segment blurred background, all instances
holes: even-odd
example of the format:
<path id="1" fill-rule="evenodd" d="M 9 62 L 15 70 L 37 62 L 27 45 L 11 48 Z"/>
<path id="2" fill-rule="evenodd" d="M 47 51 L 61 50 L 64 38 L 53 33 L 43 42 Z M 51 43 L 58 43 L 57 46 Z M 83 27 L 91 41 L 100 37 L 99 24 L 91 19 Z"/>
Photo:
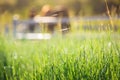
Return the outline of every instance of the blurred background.
<path id="1" fill-rule="evenodd" d="M 106 11 L 106 9 L 105 0 L 58 0 L 60 1 L 56 0 L 0 0 L 0 14 L 6 14 L 4 13 L 8 12 L 8 14 L 19 13 L 23 16 L 26 17 L 24 16 L 28 14 L 27 13 L 29 10 L 29 8 L 34 7 L 36 7 L 39 11 L 43 5 L 48 4 L 52 5 L 53 6 L 59 5 L 63 4 L 61 5 L 67 5 L 65 6 L 69 7 L 69 9 L 71 13 L 71 14 L 76 15 L 84 16 L 97 15 L 104 15 Z M 107 0 L 107 3 L 110 10 L 113 10 L 115 16 L 116 15 L 120 15 L 119 10 L 120 12 L 120 0 Z"/>
<path id="2" fill-rule="evenodd" d="M 120 0 L 106 0 L 108 1 L 104 0 L 0 0 L 0 32 L 2 32 L 3 31 L 5 26 L 9 26 L 9 28 L 12 28 L 12 24 L 10 23 L 12 23 L 13 15 L 19 15 L 19 18 L 23 20 L 28 18 L 28 16 L 30 9 L 34 7 L 36 10 L 38 15 L 39 13 L 40 15 L 41 8 L 46 4 L 48 4 L 52 6 L 53 7 L 60 5 L 64 5 L 68 7 L 69 11 L 70 18 L 71 17 L 77 17 L 75 16 L 83 17 L 100 16 L 109 16 L 107 8 L 108 7 L 110 14 L 110 16 L 118 17 L 119 19 L 120 13 Z M 118 22 L 115 24 L 119 24 Z M 107 6 L 106 4 L 107 1 Z"/>

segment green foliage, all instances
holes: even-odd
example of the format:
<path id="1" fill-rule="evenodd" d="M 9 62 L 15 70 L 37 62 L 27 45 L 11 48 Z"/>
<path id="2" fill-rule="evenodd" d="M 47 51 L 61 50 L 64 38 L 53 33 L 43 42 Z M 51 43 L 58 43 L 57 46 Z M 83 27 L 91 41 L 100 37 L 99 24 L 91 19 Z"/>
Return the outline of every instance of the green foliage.
<path id="1" fill-rule="evenodd" d="M 1 55 L 5 57 L 0 57 L 0 60 L 2 60 L 2 63 L 7 62 L 7 65 L 2 64 L 0 64 L 6 68 L 4 70 L 0 67 L 1 74 L 4 73 L 6 80 L 33 80 L 31 79 L 38 80 L 115 80 L 113 79 L 118 80 L 120 79 L 120 41 L 119 42 L 120 36 L 118 39 L 114 37 L 116 33 L 112 34 L 108 34 L 103 32 L 104 33 L 89 33 L 89 35 L 85 33 L 81 33 L 80 35 L 76 35 L 76 37 L 74 34 L 68 35 L 66 35 L 66 37 L 59 38 L 61 37 L 54 37 L 54 38 L 50 40 L 32 41 L 25 40 L 21 41 L 19 40 L 10 40 L 12 39 L 7 40 L 2 38 L 0 40 L 0 52 L 4 52 L 5 53 Z M 1 80 L 4 78 L 0 77 Z M 6 47 L 1 47 L 1 46 L 5 46 Z M 116 36 L 118 36 L 117 33 Z"/>
<path id="2" fill-rule="evenodd" d="M 107 11 L 106 12 L 105 0 L 58 0 L 60 1 L 56 0 L 6 0 L 8 1 L 4 0 L 0 0 L 0 4 L 1 10 L 0 8 L 0 13 L 5 13 L 3 12 L 8 11 L 12 13 L 18 10 L 21 12 L 25 12 L 24 11 L 25 8 L 26 10 L 33 6 L 36 7 L 41 8 L 43 5 L 48 4 L 52 5 L 53 6 L 61 5 L 61 4 L 69 7 L 69 9 L 75 13 L 73 14 L 77 16 L 79 15 L 83 15 L 81 16 L 88 15 L 104 14 L 103 13 L 105 14 Z M 120 1 L 118 0 L 107 0 L 110 11 L 116 11 L 114 12 L 118 14 L 116 15 L 120 15 L 119 13 L 120 11 L 119 7 L 120 3 Z M 114 10 L 111 9 L 115 8 L 114 9 Z"/>
<path id="3" fill-rule="evenodd" d="M 0 39 L 0 79 L 2 80 L 6 79 L 5 74 L 5 70 L 4 70 L 7 65 L 6 53 L 4 52 L 6 51 L 5 48 L 5 43 L 3 38 L 1 36 Z"/>

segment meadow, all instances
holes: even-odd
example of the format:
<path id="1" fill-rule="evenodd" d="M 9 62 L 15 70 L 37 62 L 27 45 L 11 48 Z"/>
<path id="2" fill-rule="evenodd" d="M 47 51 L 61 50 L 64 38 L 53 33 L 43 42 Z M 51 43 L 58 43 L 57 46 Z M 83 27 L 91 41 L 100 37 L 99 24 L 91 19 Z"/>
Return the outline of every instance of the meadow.
<path id="1" fill-rule="evenodd" d="M 110 11 L 108 5 L 107 0 L 103 0 L 105 1 L 105 6 L 107 10 L 107 12 L 108 18 L 104 14 L 102 18 L 91 17 L 87 19 L 87 17 L 76 17 L 75 19 L 71 20 L 71 31 L 70 33 L 63 36 L 61 34 L 60 29 L 59 31 L 57 27 L 56 29 L 56 34 L 52 36 L 52 38 L 48 40 L 27 40 L 25 39 L 19 40 L 13 37 L 13 18 L 14 12 L 17 13 L 21 14 L 20 16 L 20 20 L 22 19 L 23 20 L 28 18 L 28 14 L 29 12 L 28 8 L 31 4 L 40 7 L 46 2 L 48 4 L 48 1 L 38 1 L 35 2 L 27 0 L 28 1 L 23 4 L 22 0 L 19 0 L 15 3 L 17 4 L 12 13 L 8 11 L 7 12 L 9 5 L 7 4 L 3 5 L 3 11 L 5 6 L 6 10 L 0 15 L 0 80 L 120 80 L 120 18 L 117 14 L 117 8 L 112 7 L 112 12 L 110 15 Z M 86 1 L 81 3 L 82 4 L 80 14 L 84 16 L 85 15 L 91 15 L 89 14 L 100 12 L 98 11 L 92 11 L 98 7 L 98 10 L 100 10 L 99 7 L 102 7 L 102 1 L 101 3 L 97 2 L 100 5 L 96 5 L 96 1 L 91 3 Z M 6 25 L 9 29 L 8 33 L 5 29 Z M 74 11 L 71 11 L 71 17 L 74 13 Z M 56 4 L 51 1 L 49 3 L 54 4 Z M 76 8 L 74 5 L 73 7 L 77 12 Z M 67 1 L 72 3 L 68 3 L 70 4 L 74 4 L 70 1 Z M 19 6 L 24 8 L 19 9 Z M 13 8 L 16 5 L 14 4 Z M 64 3 L 64 0 L 60 0 L 63 1 Z M 12 9 L 12 7 L 9 8 Z M 117 4 L 116 0 L 115 1 Z M 22 6 L 25 5 L 27 6 Z"/>
<path id="2" fill-rule="evenodd" d="M 10 37 L 5 37 L 1 35 L 0 38 L 0 80 L 120 80 L 120 39 L 119 32 L 104 31 L 102 32 L 92 32 L 86 31 L 88 32 L 82 32 L 82 31 L 78 33 L 72 33 L 68 34 L 65 36 L 61 36 L 55 35 L 52 39 L 48 40 L 21 40 L 17 40 Z"/>

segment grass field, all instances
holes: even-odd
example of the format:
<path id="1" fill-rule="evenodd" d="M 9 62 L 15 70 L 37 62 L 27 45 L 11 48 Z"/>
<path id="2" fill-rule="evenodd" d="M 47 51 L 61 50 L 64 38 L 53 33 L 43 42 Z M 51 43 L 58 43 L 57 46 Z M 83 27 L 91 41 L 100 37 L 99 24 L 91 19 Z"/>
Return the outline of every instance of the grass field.
<path id="1" fill-rule="evenodd" d="M 0 80 L 120 80 L 120 19 L 118 15 L 117 17 L 117 8 L 112 7 L 112 11 L 110 10 L 109 9 L 108 5 L 107 0 L 104 0 L 107 11 L 103 16 L 94 17 L 95 15 L 93 14 L 95 11 L 91 12 L 96 8 L 91 8 L 94 7 L 94 3 L 90 4 L 92 3 L 85 1 L 80 1 L 84 3 L 81 6 L 80 15 L 82 16 L 83 14 L 83 17 L 75 17 L 75 19 L 73 15 L 75 13 L 71 11 L 70 21 L 71 25 L 71 31 L 69 34 L 62 36 L 61 33 L 60 24 L 59 22 L 57 26 L 60 28 L 56 28 L 56 33 L 51 39 L 47 40 L 24 40 L 26 39 L 18 40 L 14 38 L 13 37 L 14 30 L 13 21 L 13 14 L 6 11 L 2 14 L 0 16 Z M 20 10 L 14 11 L 20 14 L 20 20 L 23 20 L 28 19 L 28 13 L 29 13 L 27 8 L 22 9 Z M 44 24 L 39 23 L 40 27 L 44 28 Z M 94 15 L 94 16 L 88 17 L 84 17 L 86 15 L 92 15 L 90 14 Z M 40 3 L 46 2 L 47 1 L 42 1 L 40 0 Z M 6 4 L 6 9 L 10 6 Z M 47 32 L 44 29 L 43 32 Z M 53 1 L 48 0 L 52 3 Z M 101 2 L 100 0 L 100 4 L 102 4 Z M 40 4 L 42 8 L 42 4 Z M 19 27 L 23 27 L 23 24 L 22 26 Z M 86 7 L 83 6 L 88 6 Z M 61 16 L 62 18 L 62 13 Z M 107 16 L 104 15 L 109 15 Z M 19 26 L 18 24 L 17 27 Z"/>
<path id="2" fill-rule="evenodd" d="M 17 40 L 10 38 L 4 38 L 2 35 L 0 38 L 0 80 L 120 80 L 120 34 L 116 32 L 80 32 L 82 33 L 76 34 L 72 33 L 62 37 L 58 36 L 53 38 L 49 40 L 39 40 L 41 41 L 33 40 L 35 41 L 27 40 Z"/>

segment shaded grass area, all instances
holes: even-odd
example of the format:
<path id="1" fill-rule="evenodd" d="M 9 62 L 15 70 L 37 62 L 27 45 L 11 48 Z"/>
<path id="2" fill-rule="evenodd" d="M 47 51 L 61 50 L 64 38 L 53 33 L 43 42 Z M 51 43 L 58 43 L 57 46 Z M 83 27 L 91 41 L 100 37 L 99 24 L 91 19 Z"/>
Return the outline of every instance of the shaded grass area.
<path id="1" fill-rule="evenodd" d="M 39 41 L 35 40 L 36 41 L 22 40 L 7 39 L 0 36 L 0 76 L 1 74 L 0 79 L 3 80 L 33 80 L 31 79 L 38 80 L 119 80 L 120 78 L 120 40 L 119 33 L 114 33 L 110 34 L 103 32 L 105 33 L 89 33 L 73 34 L 67 35 L 63 37 L 53 37 L 52 39 L 48 40 L 43 40 Z"/>

